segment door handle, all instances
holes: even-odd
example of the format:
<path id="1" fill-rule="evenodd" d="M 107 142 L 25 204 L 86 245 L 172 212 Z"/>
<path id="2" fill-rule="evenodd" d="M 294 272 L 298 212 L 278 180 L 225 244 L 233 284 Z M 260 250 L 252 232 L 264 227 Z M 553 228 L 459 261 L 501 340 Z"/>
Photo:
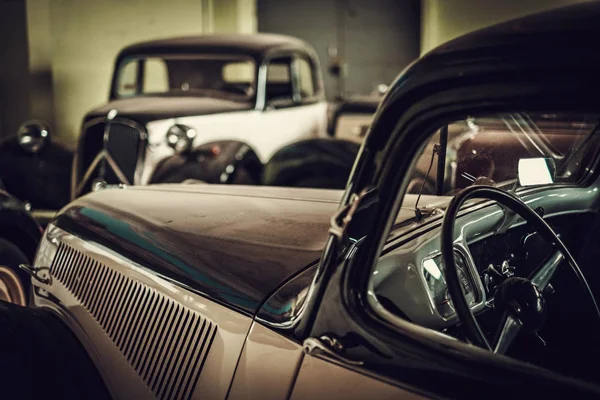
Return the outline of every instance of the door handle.
<path id="1" fill-rule="evenodd" d="M 326 336 L 322 336 L 319 338 L 308 338 L 303 343 L 303 349 L 306 354 L 314 356 L 324 356 L 346 364 L 357 366 L 363 365 L 365 362 L 352 360 L 339 354 L 343 351 L 343 346 L 337 339 Z"/>

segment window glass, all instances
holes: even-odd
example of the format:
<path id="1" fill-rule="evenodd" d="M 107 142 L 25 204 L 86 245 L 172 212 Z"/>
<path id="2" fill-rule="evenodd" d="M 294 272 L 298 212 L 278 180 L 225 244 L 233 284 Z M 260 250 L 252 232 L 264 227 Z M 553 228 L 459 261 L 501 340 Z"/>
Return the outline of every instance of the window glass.
<path id="1" fill-rule="evenodd" d="M 118 79 L 117 94 L 124 97 L 129 96 L 135 95 L 137 91 L 137 86 L 138 60 L 128 60 L 120 69 L 120 73 Z"/>
<path id="2" fill-rule="evenodd" d="M 298 58 L 297 62 L 299 77 L 299 82 L 301 97 L 303 98 L 307 97 L 311 97 L 315 95 L 315 86 L 313 70 L 311 63 L 307 59 L 303 58 Z"/>
<path id="3" fill-rule="evenodd" d="M 473 331 L 460 320 L 456 311 L 445 258 L 442 254 L 442 233 L 450 234 L 456 270 L 456 283 L 487 342 L 514 358 L 578 377 L 595 375 L 584 362 L 579 369 L 579 356 L 570 344 L 586 336 L 589 342 L 595 340 L 599 331 L 590 332 L 590 320 L 597 320 L 597 316 L 582 309 L 589 305 L 590 297 L 581 296 L 586 290 L 567 263 L 550 259 L 559 247 L 539 231 L 540 227 L 516 217 L 509 203 L 499 206 L 476 197 L 467 202 L 453 222 L 454 230 L 442 230 L 440 223 L 447 223 L 449 204 L 462 189 L 476 185 L 489 185 L 522 199 L 532 214 L 541 215 L 576 259 L 592 290 L 600 287 L 600 275 L 596 274 L 600 217 L 597 205 L 600 201 L 597 176 L 597 156 L 600 152 L 600 115 L 565 112 L 549 113 L 516 112 L 465 118 L 440 127 L 425 145 L 422 154 L 415 155 L 416 166 L 411 175 L 397 177 L 408 180 L 409 190 L 404 197 L 383 251 L 373 269 L 367 294 L 370 302 L 381 316 L 396 324 L 412 323 L 462 341 L 472 342 Z M 512 285 L 547 285 L 548 281 L 551 285 L 538 288 L 542 294 L 534 300 L 545 304 L 544 317 L 536 327 L 537 337 L 522 331 L 513 337 L 501 334 L 506 328 L 506 315 L 513 315 L 513 306 L 528 312 L 540 303 L 521 301 L 520 292 Z M 524 326 L 532 321 L 515 319 Z M 589 346 L 581 345 L 581 351 L 588 352 Z"/>
<path id="4" fill-rule="evenodd" d="M 290 57 L 274 58 L 268 63 L 267 70 L 266 97 L 267 102 L 277 100 L 287 100 L 293 98 L 293 88 L 291 76 L 291 63 L 292 59 Z"/>
<path id="5" fill-rule="evenodd" d="M 159 58 L 149 58 L 145 60 L 144 73 L 144 80 L 143 87 L 145 93 L 159 93 L 169 91 L 169 85 L 167 65 L 163 59 Z"/>
<path id="6" fill-rule="evenodd" d="M 289 59 L 278 59 L 273 61 L 268 65 L 267 72 L 267 82 L 276 84 L 277 83 L 290 83 L 291 79 L 290 66 Z"/>
<path id="7" fill-rule="evenodd" d="M 254 78 L 255 74 L 255 66 L 253 62 L 248 61 L 246 62 L 241 62 L 229 63 L 224 66 L 222 72 L 222 78 L 224 82 L 233 83 L 247 82 L 251 82 Z"/>
<path id="8" fill-rule="evenodd" d="M 488 117 L 470 118 L 452 123 L 448 125 L 444 182 L 442 186 L 443 195 L 451 195 L 462 189 L 477 183 L 491 184 L 499 186 L 515 183 L 518 177 L 519 160 L 525 158 L 550 158 L 556 167 L 556 182 L 565 183 L 577 182 L 585 170 L 579 159 L 585 152 L 573 150 L 579 149 L 598 122 L 596 115 L 521 113 L 512 113 Z M 433 151 L 440 143 L 440 130 L 431 138 L 417 162 L 417 166 L 409 185 L 409 193 L 416 193 L 423 187 L 423 194 L 433 194 L 437 179 L 437 155 Z M 434 166 L 429 170 L 433 158 Z"/>
<path id="9" fill-rule="evenodd" d="M 256 68 L 255 62 L 243 56 L 213 55 L 180 55 L 173 55 L 140 57 L 136 59 L 145 64 L 143 87 L 139 94 L 162 94 L 191 95 L 225 97 L 230 99 L 247 101 L 255 94 Z M 135 77 L 136 71 L 129 62 L 122 65 L 119 69 L 119 82 L 123 82 L 119 87 L 118 96 L 136 95 L 135 84 Z"/>

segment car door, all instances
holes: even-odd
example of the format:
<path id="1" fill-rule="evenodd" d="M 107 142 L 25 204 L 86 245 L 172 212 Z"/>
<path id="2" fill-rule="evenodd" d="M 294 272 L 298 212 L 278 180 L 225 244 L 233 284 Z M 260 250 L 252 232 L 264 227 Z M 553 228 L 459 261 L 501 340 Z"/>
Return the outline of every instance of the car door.
<path id="1" fill-rule="evenodd" d="M 258 116 L 255 133 L 257 137 L 253 139 L 253 143 L 257 143 L 256 147 L 261 149 L 261 158 L 269 158 L 279 149 L 290 143 L 309 138 L 325 136 L 327 125 L 327 106 L 319 92 L 315 75 L 315 66 L 308 57 L 290 53 L 270 57 L 266 63 L 265 102 L 264 108 Z"/>
<path id="2" fill-rule="evenodd" d="M 311 355 L 304 355 L 290 398 L 292 400 L 333 399 L 359 400 L 366 399 L 386 399 L 413 400 L 426 398 L 416 392 L 397 386 L 373 376 L 358 372 L 341 365 L 320 357 Z"/>

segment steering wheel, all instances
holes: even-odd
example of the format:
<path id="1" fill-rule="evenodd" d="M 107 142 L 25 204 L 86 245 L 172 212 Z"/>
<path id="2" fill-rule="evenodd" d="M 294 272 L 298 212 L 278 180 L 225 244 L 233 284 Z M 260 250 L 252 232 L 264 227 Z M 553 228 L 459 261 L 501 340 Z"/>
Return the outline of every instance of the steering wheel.
<path id="1" fill-rule="evenodd" d="M 449 293 L 458 317 L 466 329 L 466 335 L 473 343 L 496 353 L 505 353 L 520 331 L 536 332 L 544 325 L 546 314 L 546 306 L 543 293 L 562 261 L 566 260 L 575 273 L 593 303 L 598 318 L 600 318 L 600 310 L 593 294 L 583 274 L 573 257 L 557 235 L 544 219 L 517 197 L 500 189 L 490 186 L 471 186 L 458 193 L 450 203 L 443 220 L 441 236 L 441 248 Z M 454 234 L 455 222 L 459 209 L 465 201 L 474 198 L 478 198 L 492 200 L 516 213 L 535 228 L 542 237 L 552 244 L 553 254 L 527 277 L 509 277 L 500 284 L 492 295 L 494 307 L 503 312 L 500 328 L 493 343 L 489 342 L 472 312 L 463 292 L 454 257 Z"/>

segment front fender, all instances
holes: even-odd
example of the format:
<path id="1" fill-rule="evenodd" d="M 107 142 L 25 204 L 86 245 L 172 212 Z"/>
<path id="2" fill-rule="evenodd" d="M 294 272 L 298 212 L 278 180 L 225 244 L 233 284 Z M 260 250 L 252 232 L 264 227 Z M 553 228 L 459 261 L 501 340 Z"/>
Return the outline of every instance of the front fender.
<path id="1" fill-rule="evenodd" d="M 149 183 L 178 183 L 190 180 L 203 181 L 209 183 L 222 183 L 255 184 L 259 183 L 262 175 L 262 165 L 255 151 L 246 143 L 239 141 L 215 141 L 200 146 L 185 154 L 178 154 L 161 160 L 155 168 Z"/>
<path id="2" fill-rule="evenodd" d="M 33 260 L 34 255 L 42 235 L 42 229 L 32 216 L 26 209 L 23 203 L 5 191 L 0 190 L 0 237 L 9 240 L 20 248 L 30 260 Z"/>

